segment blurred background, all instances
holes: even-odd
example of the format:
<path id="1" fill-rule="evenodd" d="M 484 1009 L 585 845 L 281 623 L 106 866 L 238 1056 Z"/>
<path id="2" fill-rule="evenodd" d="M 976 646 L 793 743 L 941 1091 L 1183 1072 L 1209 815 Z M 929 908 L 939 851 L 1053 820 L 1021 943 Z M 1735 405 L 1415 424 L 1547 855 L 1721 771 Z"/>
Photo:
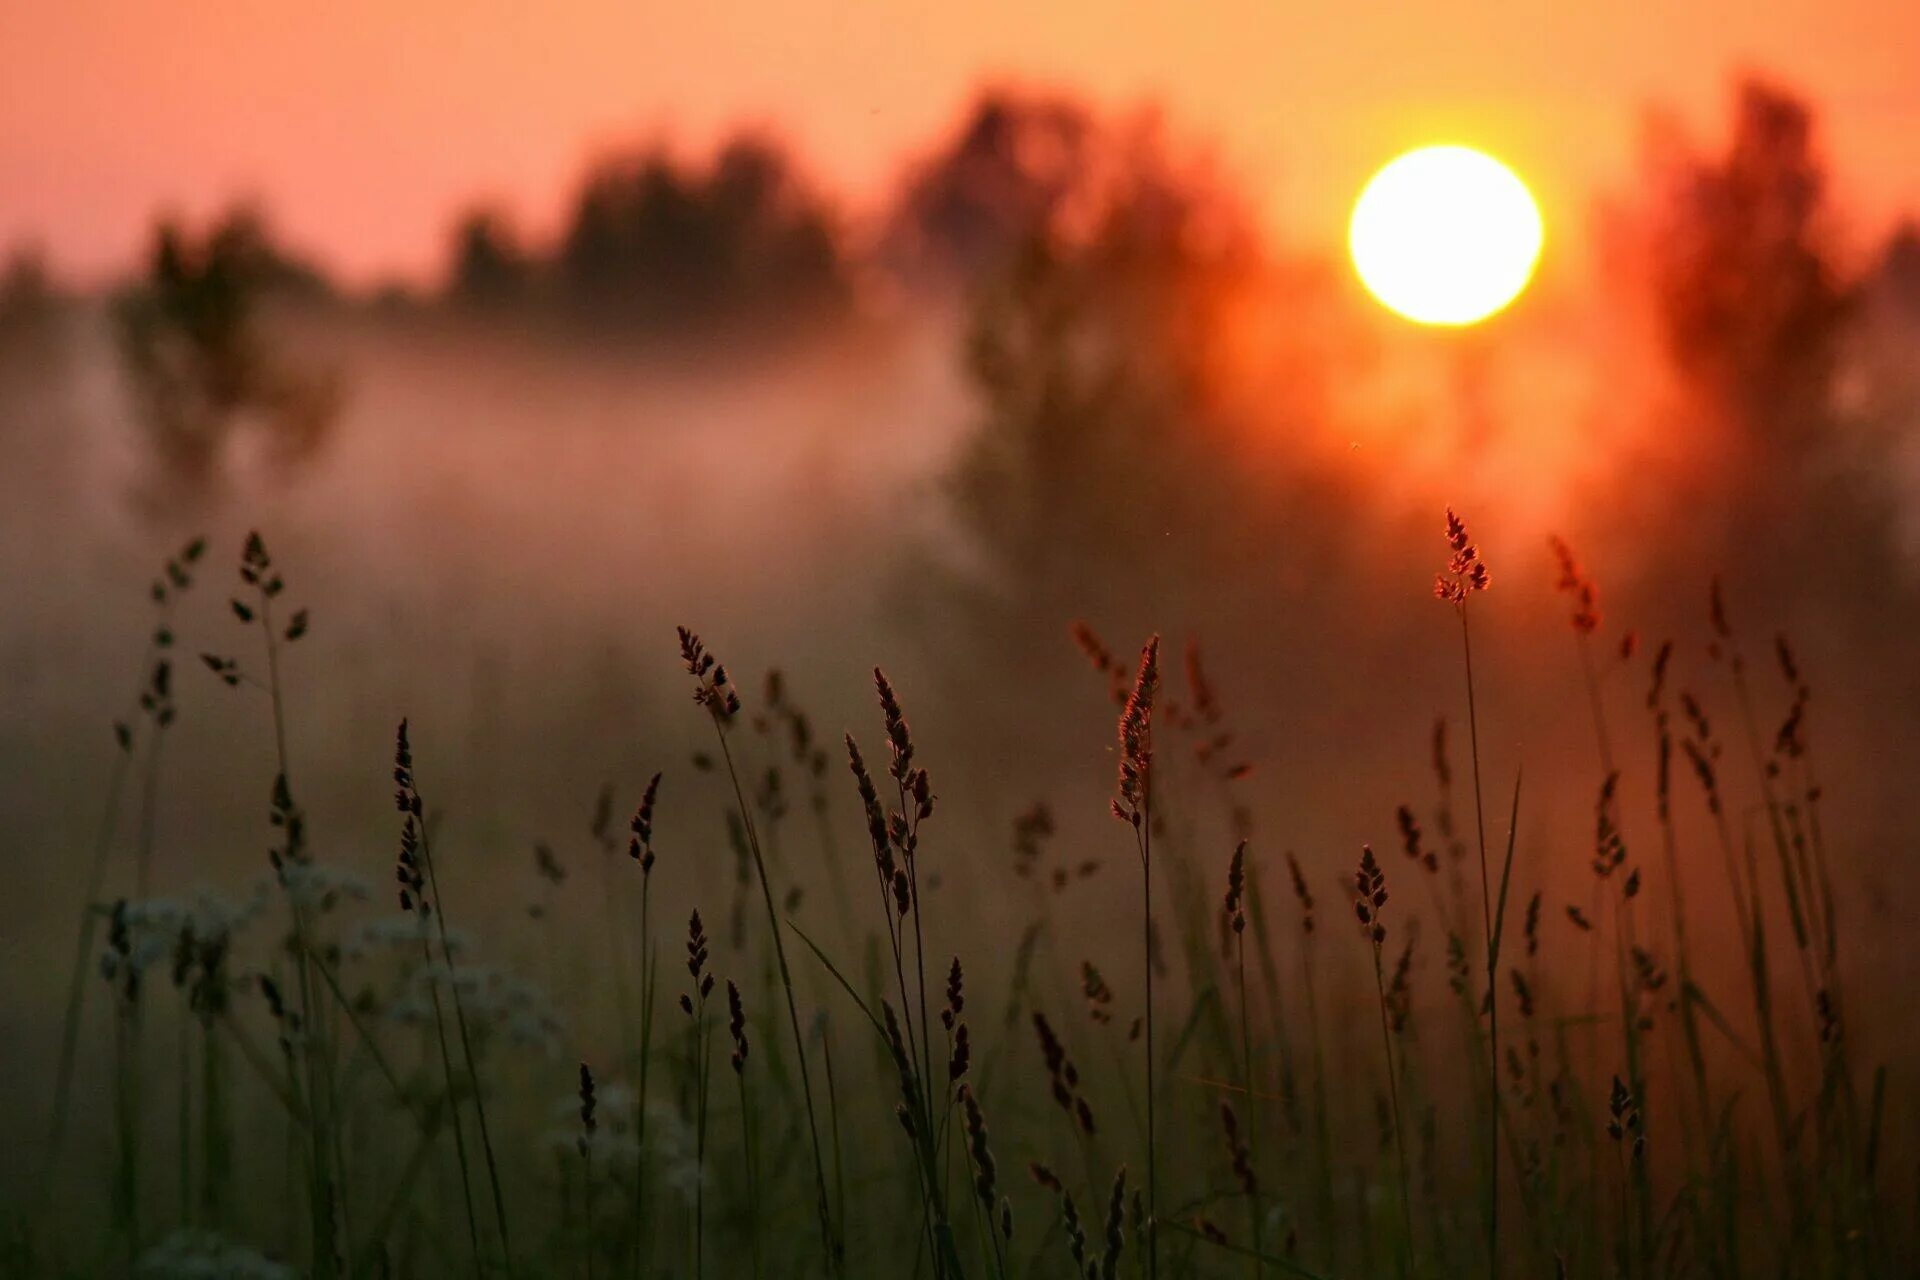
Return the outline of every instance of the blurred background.
<path id="1" fill-rule="evenodd" d="M 117 719 L 142 680 L 155 571 L 195 534 L 212 547 L 170 620 L 183 656 L 154 826 L 154 890 L 242 883 L 264 868 L 273 725 L 253 689 L 227 689 L 193 654 L 256 656 L 225 603 L 246 531 L 260 529 L 311 631 L 286 661 L 290 753 L 319 854 L 383 884 L 392 856 L 391 739 L 404 713 L 478 933 L 511 925 L 540 893 L 535 844 L 580 864 L 605 856 L 590 830 L 603 789 L 624 815 L 654 769 L 667 771 L 658 836 L 674 910 L 735 874 L 672 627 L 698 628 L 754 703 L 774 667 L 831 746 L 842 726 L 875 736 L 870 667 L 895 677 L 939 792 L 945 882 L 989 912 L 1009 889 L 1014 817 L 1045 799 L 1070 850 L 1120 857 L 1111 820 L 1112 707 L 1068 632 L 1082 619 L 1124 657 L 1152 630 L 1199 654 L 1234 728 L 1259 859 L 1293 849 L 1330 891 L 1363 839 L 1391 845 L 1396 804 L 1428 800 L 1435 720 L 1463 733 L 1457 625 L 1430 596 L 1444 505 L 1465 514 L 1495 579 L 1474 605 L 1482 739 L 1495 795 L 1526 765 L 1516 873 L 1554 898 L 1584 894 L 1601 762 L 1551 535 L 1565 537 L 1599 585 L 1598 683 L 1631 804 L 1654 792 L 1648 657 L 1672 639 L 1670 680 L 1732 729 L 1737 714 L 1707 607 L 1718 577 L 1770 742 L 1794 698 L 1772 655 L 1784 634 L 1808 680 L 1856 980 L 1891 996 L 1920 978 L 1906 935 L 1920 908 L 1911 781 L 1920 729 L 1920 113 L 1920 9 L 1869 0 L 1690 5 L 1650 26 L 1637 10 L 1500 3 L 1145 5 L 342 4 L 302 9 L 217 0 L 195 5 L 79 3 L 0 10 L 0 713 L 0 1083 L 0 1142 L 39 1137 L 67 957 Z M 1471 330 L 1420 329 L 1377 307 L 1346 266 L 1342 229 L 1360 184 L 1397 151 L 1432 140 L 1486 146 L 1534 188 L 1548 229 L 1539 278 L 1508 311 Z M 1916 1027 L 1899 1002 L 1856 1033 L 1910 1083 Z M 837 760 L 826 781 L 845 831 L 859 831 Z M 1690 790 L 1681 819 L 1706 849 L 1705 814 Z"/>

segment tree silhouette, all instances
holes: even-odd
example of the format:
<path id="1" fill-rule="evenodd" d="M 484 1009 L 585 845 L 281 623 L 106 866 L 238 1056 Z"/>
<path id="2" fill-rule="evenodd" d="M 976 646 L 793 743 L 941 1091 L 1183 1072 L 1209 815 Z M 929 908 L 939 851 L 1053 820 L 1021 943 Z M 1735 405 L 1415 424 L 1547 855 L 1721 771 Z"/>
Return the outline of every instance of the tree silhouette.
<path id="1" fill-rule="evenodd" d="M 1612 265 L 1641 282 L 1656 339 L 1680 392 L 1654 434 L 1672 452 L 1665 469 L 1634 468 L 1633 499 L 1662 528 L 1648 537 L 1671 559 L 1711 564 L 1725 572 L 1730 589 L 1804 616 L 1865 622 L 1862 609 L 1883 607 L 1884 596 L 1862 597 L 1859 582 L 1885 583 L 1887 592 L 1906 591 L 1896 529 L 1902 502 L 1892 450 L 1899 445 L 1904 355 L 1889 359 L 1868 284 L 1843 272 L 1814 114 L 1807 104 L 1778 86 L 1750 80 L 1737 87 L 1726 141 L 1704 149 L 1671 134 L 1658 139 L 1645 164 L 1651 199 L 1629 231 L 1627 255 Z M 1902 252 L 1896 240 L 1882 273 L 1890 285 Z"/>
<path id="2" fill-rule="evenodd" d="M 120 350 L 158 466 L 162 503 L 200 501 L 217 485 L 231 440 L 244 426 L 262 433 L 276 462 L 290 463 L 310 453 L 323 437 L 339 406 L 339 386 L 332 376 L 293 366 L 275 349 L 258 316 L 261 301 L 275 292 L 313 292 L 323 287 L 317 275 L 278 253 L 255 216 L 238 210 L 198 237 L 171 220 L 158 225 L 145 277 L 122 298 L 118 309 Z"/>
<path id="3" fill-rule="evenodd" d="M 1102 160 L 1112 156 L 1113 138 L 1085 106 L 1066 97 L 997 89 L 983 93 L 949 141 L 910 171 L 884 237 L 883 256 L 895 271 L 920 283 L 941 284 L 972 280 L 1005 270 L 1036 237 L 1047 233 L 1068 207 L 1091 196 Z"/>
<path id="4" fill-rule="evenodd" d="M 1907 220 L 1901 224 L 1890 237 L 1881 258 L 1878 274 L 1883 289 L 1896 306 L 1907 316 L 1920 320 L 1920 224 Z"/>
<path id="5" fill-rule="evenodd" d="M 491 209 L 475 209 L 462 218 L 455 229 L 450 289 L 455 301 L 485 307 L 507 306 L 527 302 L 534 284 L 535 264 L 522 248 L 504 217 Z"/>
<path id="6" fill-rule="evenodd" d="M 977 393 L 980 419 L 948 476 L 949 493 L 974 561 L 972 583 L 1018 613 L 1072 594 L 1084 607 L 1194 580 L 1194 567 L 1239 555 L 1272 496 L 1243 463 L 1232 377 L 1221 361 L 1237 309 L 1264 285 L 1267 270 L 1246 212 L 1197 165 L 1171 153 L 1153 123 L 1097 129 L 1043 101 L 1030 128 L 1014 105 L 989 105 L 964 130 L 956 155 L 982 145 L 982 137 L 1072 136 L 1076 156 L 1071 173 L 1049 165 L 1044 198 L 1027 194 L 996 204 L 1008 189 L 998 176 L 988 177 L 985 204 L 960 194 L 952 181 L 973 162 L 939 166 L 945 177 L 917 189 L 949 193 L 927 208 L 994 208 L 991 219 L 933 220 L 926 226 L 974 228 L 948 247 L 985 252 L 981 226 L 1012 235 L 1011 209 L 1038 220 L 977 294 L 966 337 L 966 370 Z M 1290 406 L 1271 405 L 1273 420 L 1285 420 Z"/>
<path id="7" fill-rule="evenodd" d="M 602 162 L 585 180 L 557 255 L 558 282 L 569 305 L 595 319 L 632 322 L 650 326 L 700 324 L 839 307 L 849 299 L 849 283 L 828 212 L 795 171 L 784 151 L 763 137 L 740 136 L 727 143 L 704 169 L 682 165 L 660 148 Z"/>
<path id="8" fill-rule="evenodd" d="M 1831 390 L 1851 301 L 1835 266 L 1824 165 L 1816 149 L 1810 107 L 1780 88 L 1750 80 L 1738 88 L 1729 140 L 1720 155 L 1704 155 L 1676 141 L 1651 159 L 1658 202 L 1644 238 L 1657 322 L 1669 357 L 1704 406 L 1733 432 L 1735 445 L 1774 465 L 1806 456 L 1830 423 Z"/>

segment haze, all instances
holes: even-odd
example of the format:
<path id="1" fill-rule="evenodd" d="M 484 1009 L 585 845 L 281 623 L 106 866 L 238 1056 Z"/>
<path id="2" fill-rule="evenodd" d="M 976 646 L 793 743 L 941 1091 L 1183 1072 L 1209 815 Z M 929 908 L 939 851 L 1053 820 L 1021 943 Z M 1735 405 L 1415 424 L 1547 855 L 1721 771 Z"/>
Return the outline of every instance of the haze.
<path id="1" fill-rule="evenodd" d="M 190 5 L 83 0 L 0 9 L 0 242 L 41 241 L 58 269 L 92 279 L 130 264 L 157 209 L 203 213 L 239 196 L 269 207 L 291 242 L 362 284 L 393 274 L 424 278 L 441 267 L 449 211 L 477 197 L 499 198 L 537 231 L 553 225 L 565 186 L 592 154 L 657 132 L 697 149 L 738 123 L 771 125 L 854 210 L 872 209 L 903 159 L 960 110 L 984 76 L 1065 85 L 1111 107 L 1152 101 L 1213 142 L 1268 213 L 1306 241 L 1333 243 L 1353 196 L 1372 168 L 1404 147 L 1451 136 L 1492 149 L 1517 167 L 1541 195 L 1550 229 L 1581 256 L 1591 197 L 1629 179 L 1642 108 L 1659 103 L 1698 123 L 1710 122 L 1734 72 L 1764 68 L 1820 102 L 1836 180 L 1848 190 L 1862 243 L 1920 200 L 1920 89 L 1911 74 L 1920 7 L 1866 0 L 1625 6 L 1540 4 L 1521 0 L 1410 5 L 1375 0 L 1332 8 L 1303 0 L 1208 4 L 899 4 L 878 0 L 822 5 L 673 4 L 570 0 L 547 4 L 349 1 L 317 7 L 216 0 Z"/>

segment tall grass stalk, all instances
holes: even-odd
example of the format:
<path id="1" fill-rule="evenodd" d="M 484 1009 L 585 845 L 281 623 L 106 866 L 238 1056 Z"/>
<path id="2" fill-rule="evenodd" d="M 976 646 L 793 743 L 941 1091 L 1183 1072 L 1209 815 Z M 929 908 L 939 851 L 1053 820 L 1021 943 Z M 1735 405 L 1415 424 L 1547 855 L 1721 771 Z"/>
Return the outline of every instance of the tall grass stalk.
<path id="1" fill-rule="evenodd" d="M 685 628 L 678 629 L 683 660 L 697 682 L 696 697 L 707 712 L 719 746 L 751 852 L 768 919 L 769 931 L 785 998 L 807 1116 L 816 1187 L 816 1208 L 823 1252 L 829 1270 L 838 1273 L 842 1260 L 831 1215 L 827 1182 L 804 1037 L 797 1011 L 797 1000 L 784 947 L 781 926 L 760 841 L 728 742 L 727 725 L 740 703 L 722 668 L 705 652 L 699 638 Z"/>
<path id="2" fill-rule="evenodd" d="M 646 1196 L 648 1155 L 647 1138 L 647 1115 L 657 983 L 657 962 L 650 925 L 651 873 L 657 857 L 652 843 L 654 810 L 662 775 L 654 773 L 630 824 L 629 858 L 637 864 L 642 879 L 639 942 L 642 971 L 642 996 L 637 1086 L 635 1104 L 635 1139 L 636 1143 L 633 1215 L 634 1231 L 633 1272 L 636 1278 L 644 1268 L 648 1246 L 647 1226 L 651 1220 Z"/>
<path id="3" fill-rule="evenodd" d="M 134 723 L 143 713 L 154 727 L 152 751 L 156 751 L 160 731 L 172 720 L 171 663 L 161 660 L 174 646 L 173 616 L 179 596 L 192 584 L 192 570 L 206 550 L 206 539 L 195 537 L 168 561 L 148 592 L 157 610 L 139 664 L 139 682 L 126 714 L 113 725 L 116 750 L 109 768 L 87 863 L 87 878 L 78 913 L 74 959 L 70 970 L 61 1031 L 44 1164 L 39 1178 L 38 1199 L 43 1208 L 52 1192 L 65 1142 L 85 999 L 95 962 L 94 948 L 111 852 L 134 753 Z"/>
<path id="4" fill-rule="evenodd" d="M 1154 944 L 1152 854 L 1152 750 L 1153 706 L 1159 683 L 1158 657 L 1159 638 L 1156 634 L 1143 647 L 1136 677 L 1119 719 L 1119 777 L 1111 812 L 1133 829 L 1141 875 L 1144 1050 L 1146 1109 L 1147 1175 L 1146 1273 L 1150 1280 L 1158 1277 L 1158 1248 L 1155 1235 L 1158 1212 L 1158 1164 L 1155 1085 Z"/>
<path id="5" fill-rule="evenodd" d="M 730 1036 L 733 1046 L 729 1064 L 735 1076 L 741 1114 L 742 1138 L 745 1160 L 747 1223 L 753 1278 L 757 1280 L 762 1276 L 760 1182 L 756 1148 L 755 1119 L 751 1093 L 745 1070 L 749 1049 L 743 1002 L 738 986 L 730 979 L 727 983 Z"/>
<path id="6" fill-rule="evenodd" d="M 594 1280 L 597 1251 L 593 1151 L 597 1125 L 597 1099 L 594 1079 L 587 1064 L 583 1061 L 579 1066 L 579 1091 L 581 1130 L 577 1143 L 583 1166 L 583 1193 L 585 1224 L 584 1250 L 586 1280 Z"/>
<path id="7" fill-rule="evenodd" d="M 429 921 L 434 912 L 434 891 L 426 872 L 423 807 L 415 784 L 407 721 L 402 720 L 397 731 L 394 776 L 397 806 L 404 816 L 396 865 L 400 909 L 413 915 L 418 927 L 422 972 L 426 979 L 433 1013 L 433 1023 L 454 1137 L 473 1267 L 480 1271 L 483 1257 L 464 1125 L 460 1115 L 461 1079 L 453 1064 L 440 990 L 443 971 L 450 979 L 453 965 L 445 949 L 445 933 L 440 934 L 445 962 L 435 960 Z"/>
<path id="8" fill-rule="evenodd" d="M 1486 1010 L 1489 1032 L 1489 1105 L 1488 1126 L 1487 1249 L 1489 1274 L 1497 1279 L 1499 1272 L 1499 1063 L 1498 1000 L 1494 998 L 1498 971 L 1491 880 L 1487 849 L 1480 753 L 1478 747 L 1477 716 L 1468 607 L 1471 593 L 1486 589 L 1491 578 L 1462 521 L 1450 507 L 1446 512 L 1445 534 L 1452 553 L 1444 573 L 1436 576 L 1435 595 L 1455 608 L 1460 624 L 1470 731 L 1470 743 L 1486 956 Z"/>
<path id="9" fill-rule="evenodd" d="M 1234 959 L 1240 1045 L 1241 1086 L 1245 1092 L 1248 1130 L 1252 1136 L 1260 1132 L 1258 1105 L 1259 1090 L 1255 1072 L 1247 984 L 1245 935 L 1247 923 L 1248 880 L 1245 863 L 1248 842 L 1243 839 L 1238 844 L 1230 861 L 1223 909 L 1230 929 Z M 1256 1255 L 1262 1247 L 1262 1218 L 1259 1199 L 1252 1186 L 1251 1175 L 1255 1137 L 1247 1140 L 1249 1233 Z M 1256 1257 L 1251 1271 L 1257 1279 L 1263 1272 L 1263 1265 Z"/>
<path id="10" fill-rule="evenodd" d="M 314 948 L 309 913 L 296 878 L 310 862 L 304 814 L 293 798 L 280 644 L 297 642 L 309 629 L 306 610 L 298 610 L 283 626 L 275 624 L 274 605 L 286 586 L 257 530 L 246 538 L 238 571 L 248 599 L 231 598 L 230 609 L 243 626 L 260 628 L 267 669 L 265 686 L 243 676 L 238 661 L 203 653 L 203 662 L 230 688 L 245 682 L 263 688 L 269 698 L 277 769 L 272 788 L 270 817 L 282 843 L 268 855 L 276 878 L 287 899 L 291 921 L 309 1120 L 310 1209 L 312 1225 L 312 1268 L 317 1275 L 333 1275 L 342 1255 L 337 1236 L 348 1236 L 343 1181 L 344 1151 L 339 1128 L 338 1094 L 324 1016 L 313 983 Z"/>
<path id="11" fill-rule="evenodd" d="M 713 986 L 713 977 L 706 972 L 708 945 L 700 915 L 696 908 L 689 918 L 687 949 L 691 990 L 680 998 L 680 1007 L 689 1020 L 690 1043 L 689 1050 L 690 1079 L 694 1087 L 695 1134 L 694 1210 L 691 1247 L 695 1280 L 704 1275 L 704 1205 L 707 1176 L 706 1155 L 709 1097 L 710 1038 L 708 1032 L 707 1002 Z"/>
<path id="12" fill-rule="evenodd" d="M 426 885 L 434 905 L 431 917 L 436 928 L 464 1062 L 466 1077 L 471 1089 L 478 1131 L 506 1269 L 511 1273 L 514 1267 L 509 1221 L 487 1114 L 485 1093 L 479 1077 L 477 1060 L 458 982 L 454 979 L 452 950 L 447 931 L 445 907 L 431 850 L 428 824 L 421 822 L 419 829 L 419 849 L 426 876 Z"/>
<path id="13" fill-rule="evenodd" d="M 1386 932 L 1380 913 L 1388 898 L 1384 876 L 1370 846 L 1363 846 L 1362 856 L 1354 877 L 1355 910 L 1370 952 L 1376 988 L 1377 1008 L 1387 1075 L 1396 1158 L 1401 1226 L 1400 1258 L 1402 1274 L 1411 1274 L 1415 1249 L 1412 1219 L 1410 1184 L 1404 1138 L 1404 1122 L 1399 1093 L 1399 1074 L 1396 1064 L 1389 1021 L 1389 1002 L 1383 970 L 1382 953 Z"/>

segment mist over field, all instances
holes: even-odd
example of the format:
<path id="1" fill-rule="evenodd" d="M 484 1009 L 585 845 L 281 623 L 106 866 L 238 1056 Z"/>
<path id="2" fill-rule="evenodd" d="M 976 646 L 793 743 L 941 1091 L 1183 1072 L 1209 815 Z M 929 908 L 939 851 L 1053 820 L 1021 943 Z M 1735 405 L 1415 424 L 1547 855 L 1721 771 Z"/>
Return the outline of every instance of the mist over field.
<path id="1" fill-rule="evenodd" d="M 1373 309 L 1331 254 L 1263 229 L 1229 175 L 1190 161 L 1177 132 L 1101 118 L 1063 97 L 987 96 L 907 172 L 888 218 L 852 225 L 764 139 L 676 168 L 657 153 L 613 157 L 583 178 L 569 232 L 531 244 L 485 214 L 458 224 L 446 282 L 370 295 L 294 278 L 264 222 L 236 241 L 250 303 L 245 352 L 314 394 L 312 414 L 251 383 L 189 420 L 156 399 L 175 340 L 204 343 L 222 251 L 215 224 L 170 223 L 141 273 L 111 290 L 66 289 L 17 269 L 0 310 L 0 858 L 4 859 L 0 1144 L 32 1154 L 0 1174 L 8 1200 L 24 1203 L 39 1172 L 70 960 L 119 721 L 143 685 L 155 573 L 195 535 L 209 541 L 171 615 L 174 705 L 148 803 L 131 789 L 109 846 L 107 900 L 133 894 L 133 841 L 148 838 L 155 896 L 266 886 L 276 745 L 257 636 L 228 605 L 248 531 L 258 530 L 309 628 L 281 654 L 289 771 L 318 861 L 365 878 L 367 916 L 387 912 L 394 864 L 393 727 L 405 715 L 448 901 L 479 950 L 574 1000 L 539 1087 L 564 1095 L 574 1059 L 617 1064 L 623 1048 L 602 930 L 609 903 L 632 907 L 624 823 L 659 770 L 655 916 L 672 931 L 695 903 L 744 961 L 748 863 L 725 819 L 734 799 L 673 631 L 692 626 L 730 671 L 746 709 L 730 740 L 758 804 L 772 768 L 785 795 L 771 892 L 814 939 L 858 950 L 820 869 L 829 855 L 868 899 L 871 858 L 839 734 L 883 750 L 871 670 L 885 667 L 941 803 L 922 852 L 933 956 L 964 953 L 980 992 L 1006 980 L 1032 888 L 1014 876 L 1016 818 L 1045 802 L 1061 864 L 1102 863 L 1056 912 L 1060 952 L 1129 976 L 1137 962 L 1133 836 L 1111 818 L 1116 706 L 1070 631 L 1084 621 L 1129 669 L 1148 634 L 1161 635 L 1166 696 L 1193 718 L 1217 691 L 1240 818 L 1213 797 L 1215 767 L 1168 730 L 1169 823 L 1212 894 L 1240 833 L 1269 912 L 1280 909 L 1294 852 L 1343 946 L 1354 857 L 1372 843 L 1409 908 L 1427 897 L 1399 850 L 1398 805 L 1433 823 L 1435 720 L 1444 720 L 1456 788 L 1470 750 L 1458 620 L 1431 592 L 1449 506 L 1467 521 L 1493 583 L 1471 606 L 1476 707 L 1491 838 L 1501 841 L 1519 773 L 1513 911 L 1540 892 L 1545 944 L 1579 952 L 1549 990 L 1590 997 L 1587 945 L 1565 908 L 1589 906 L 1602 755 L 1616 765 L 1625 845 L 1659 883 L 1653 657 L 1671 640 L 1662 706 L 1687 692 L 1710 722 L 1734 840 L 1767 841 L 1761 780 L 1811 778 L 1782 742 L 1812 739 L 1858 1063 L 1885 1064 L 1890 1185 L 1910 1194 L 1916 1028 L 1904 994 L 1920 976 L 1908 937 L 1920 910 L 1910 775 L 1920 755 L 1920 236 L 1857 245 L 1834 234 L 1847 193 L 1823 188 L 1815 106 L 1753 86 L 1701 140 L 1650 151 L 1642 186 L 1595 201 L 1591 279 L 1558 278 L 1482 331 L 1417 331 Z M 1667 762 L 1702 987 L 1738 981 L 1742 967 L 1709 811 L 1677 748 Z M 772 669 L 829 756 L 817 784 L 766 714 Z M 1600 593 L 1593 634 L 1579 636 L 1549 536 L 1564 537 Z M 1328 1008 L 1371 1019 L 1375 993 L 1360 966 L 1327 980 Z M 105 1108 L 80 1107 L 71 1141 L 104 1150 L 113 1134 Z M 84 1050 L 74 1096 L 110 1088 L 109 1056 Z M 1412 961 L 1420 983 L 1445 983 L 1437 929 Z M 1815 1015 L 1799 990 L 1783 1025 L 1813 1045 Z M 1371 1073 L 1377 1046 L 1360 1037 L 1337 1060 Z M 238 660 L 248 678 L 228 688 L 200 655 Z M 1803 1084 L 1823 1069 L 1811 1046 L 1787 1058 Z M 1751 724 L 1737 702 L 1732 651 L 1753 694 Z M 541 844 L 567 869 L 557 884 L 536 870 Z M 832 834 L 808 826 L 817 786 Z M 809 967 L 809 999 L 839 995 Z M 1372 1123 L 1360 1089 L 1340 1109 Z"/>

